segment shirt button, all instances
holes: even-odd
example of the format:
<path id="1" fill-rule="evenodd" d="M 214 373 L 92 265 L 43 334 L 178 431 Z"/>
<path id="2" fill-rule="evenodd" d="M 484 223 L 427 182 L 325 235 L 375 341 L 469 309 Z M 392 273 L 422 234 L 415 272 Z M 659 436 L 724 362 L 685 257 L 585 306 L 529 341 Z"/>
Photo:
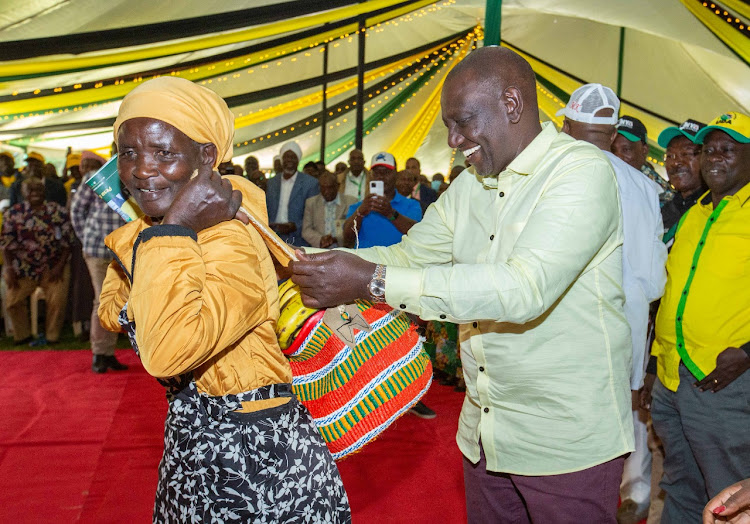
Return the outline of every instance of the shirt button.
<path id="1" fill-rule="evenodd" d="M 441 319 L 445 319 L 447 318 L 445 314 L 441 314 L 439 318 Z"/>
<path id="2" fill-rule="evenodd" d="M 503 192 L 499 192 L 499 197 L 504 197 L 505 193 Z"/>
<path id="3" fill-rule="evenodd" d="M 479 370 L 480 372 L 484 372 L 484 367 L 481 367 L 480 365 Z"/>
<path id="4" fill-rule="evenodd" d="M 494 240 L 494 235 L 490 235 L 490 237 L 489 237 L 491 241 Z"/>
<path id="5" fill-rule="evenodd" d="M 398 306 L 402 309 L 405 309 L 406 307 L 406 305 L 404 304 L 400 304 L 400 306 Z"/>
<path id="6" fill-rule="evenodd" d="M 477 328 L 478 326 L 478 322 L 473 322 L 473 324 L 472 324 L 474 328 Z"/>
<path id="7" fill-rule="evenodd" d="M 485 413 L 488 413 L 489 412 L 489 408 L 487 407 L 485 407 L 484 410 Z"/>
<path id="8" fill-rule="evenodd" d="M 681 316 L 679 316 L 675 319 L 679 322 L 681 322 Z"/>

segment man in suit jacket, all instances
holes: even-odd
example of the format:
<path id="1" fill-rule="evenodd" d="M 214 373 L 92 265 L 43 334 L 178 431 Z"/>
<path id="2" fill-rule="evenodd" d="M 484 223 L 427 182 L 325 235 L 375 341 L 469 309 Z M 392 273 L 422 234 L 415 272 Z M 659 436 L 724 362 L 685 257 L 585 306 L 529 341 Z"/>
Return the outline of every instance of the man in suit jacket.
<path id="1" fill-rule="evenodd" d="M 336 175 L 326 171 L 318 178 L 320 194 L 307 199 L 305 206 L 302 233 L 303 239 L 313 247 L 328 248 L 343 246 L 343 224 L 349 206 L 357 202 L 355 197 L 348 195 L 342 195 L 338 193 L 339 185 Z"/>
<path id="2" fill-rule="evenodd" d="M 428 206 L 437 200 L 438 196 L 437 192 L 427 185 L 425 185 L 420 181 L 421 167 L 420 163 L 417 158 L 412 157 L 407 160 L 405 166 L 405 171 L 410 174 L 415 178 L 416 182 L 412 187 L 411 197 L 418 201 L 419 201 L 422 212 L 424 214 Z"/>
<path id="3" fill-rule="evenodd" d="M 302 236 L 302 224 L 306 200 L 320 192 L 318 182 L 315 178 L 297 170 L 302 154 L 300 146 L 295 142 L 288 142 L 282 146 L 280 152 L 282 167 L 281 173 L 269 180 L 267 186 L 266 197 L 269 225 L 287 243 L 298 246 L 308 246 Z"/>

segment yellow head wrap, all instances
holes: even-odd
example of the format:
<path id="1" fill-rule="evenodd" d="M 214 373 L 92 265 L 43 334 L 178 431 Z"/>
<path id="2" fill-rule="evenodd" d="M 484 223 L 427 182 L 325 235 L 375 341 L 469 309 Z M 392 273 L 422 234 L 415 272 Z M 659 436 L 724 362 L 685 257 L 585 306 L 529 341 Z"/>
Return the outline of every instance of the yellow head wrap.
<path id="1" fill-rule="evenodd" d="M 158 78 L 145 82 L 131 91 L 123 100 L 114 127 L 114 136 L 116 141 L 119 128 L 122 123 L 132 118 L 145 117 L 160 120 L 173 126 L 193 140 L 201 144 L 212 143 L 217 147 L 218 155 L 214 167 L 220 163 L 231 160 L 233 153 L 234 116 L 223 99 L 212 91 L 185 79 L 170 76 Z"/>

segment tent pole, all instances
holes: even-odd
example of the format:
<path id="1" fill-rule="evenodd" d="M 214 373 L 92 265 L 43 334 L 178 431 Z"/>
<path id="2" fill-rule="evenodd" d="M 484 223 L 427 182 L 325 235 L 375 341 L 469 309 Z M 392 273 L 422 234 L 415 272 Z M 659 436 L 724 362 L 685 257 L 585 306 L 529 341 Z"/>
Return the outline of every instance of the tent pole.
<path id="1" fill-rule="evenodd" d="M 502 0 L 486 0 L 485 18 L 484 46 L 495 45 L 500 45 L 501 39 Z"/>
<path id="2" fill-rule="evenodd" d="M 620 27 L 619 51 L 618 62 L 617 85 L 616 93 L 619 99 L 621 97 L 624 55 L 625 29 L 625 27 Z"/>
<path id="3" fill-rule="evenodd" d="M 359 22 L 358 49 L 357 80 L 357 96 L 356 119 L 355 142 L 355 148 L 363 150 L 363 117 L 364 95 L 364 81 L 365 59 L 365 19 L 361 18 Z"/>
<path id="4" fill-rule="evenodd" d="M 324 46 L 323 61 L 323 73 L 322 96 L 321 131 L 320 159 L 325 163 L 326 161 L 326 141 L 327 119 L 328 114 L 327 107 L 327 89 L 328 61 L 329 45 L 327 41 Z"/>

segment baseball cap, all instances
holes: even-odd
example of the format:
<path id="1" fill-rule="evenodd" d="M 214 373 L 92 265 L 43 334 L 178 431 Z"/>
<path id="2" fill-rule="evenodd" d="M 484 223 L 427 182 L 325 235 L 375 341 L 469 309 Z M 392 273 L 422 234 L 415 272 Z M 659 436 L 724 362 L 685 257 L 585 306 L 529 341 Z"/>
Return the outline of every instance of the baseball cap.
<path id="1" fill-rule="evenodd" d="M 45 157 L 39 153 L 37 152 L 29 152 L 27 155 L 26 160 L 33 159 L 38 161 L 44 164 L 45 162 Z"/>
<path id="2" fill-rule="evenodd" d="M 696 143 L 696 136 L 699 131 L 706 126 L 706 124 L 690 119 L 688 119 L 679 126 L 673 126 L 665 128 L 658 136 L 658 145 L 663 148 L 666 148 L 671 141 L 678 136 L 686 136 L 691 142 Z"/>
<path id="3" fill-rule="evenodd" d="M 618 121 L 616 125 L 617 131 L 619 133 L 632 142 L 640 141 L 646 143 L 647 132 L 643 123 L 639 120 L 630 116 L 622 116 Z"/>
<path id="4" fill-rule="evenodd" d="M 696 143 L 702 144 L 706 135 L 711 131 L 715 129 L 723 131 L 736 141 L 742 143 L 750 143 L 750 116 L 737 112 L 728 112 L 721 115 L 709 123 L 709 125 L 701 129 L 697 134 L 695 140 Z"/>
<path id="5" fill-rule="evenodd" d="M 612 125 L 616 124 L 620 105 L 620 101 L 613 91 L 609 88 L 600 84 L 592 83 L 580 87 L 573 92 L 566 106 L 558 111 L 557 110 L 556 116 L 564 115 L 568 119 L 584 123 Z M 612 109 L 614 113 L 610 116 L 604 117 L 593 116 L 602 109 Z"/>
<path id="6" fill-rule="evenodd" d="M 76 166 L 80 164 L 81 158 L 81 154 L 79 153 L 71 153 L 67 155 L 66 160 L 66 164 L 65 168 L 67 169 L 73 166 Z"/>
<path id="7" fill-rule="evenodd" d="M 379 152 L 372 157 L 371 165 L 371 169 L 377 166 L 382 166 L 386 167 L 390 169 L 396 169 L 396 163 L 395 159 L 393 155 L 387 152 Z"/>

